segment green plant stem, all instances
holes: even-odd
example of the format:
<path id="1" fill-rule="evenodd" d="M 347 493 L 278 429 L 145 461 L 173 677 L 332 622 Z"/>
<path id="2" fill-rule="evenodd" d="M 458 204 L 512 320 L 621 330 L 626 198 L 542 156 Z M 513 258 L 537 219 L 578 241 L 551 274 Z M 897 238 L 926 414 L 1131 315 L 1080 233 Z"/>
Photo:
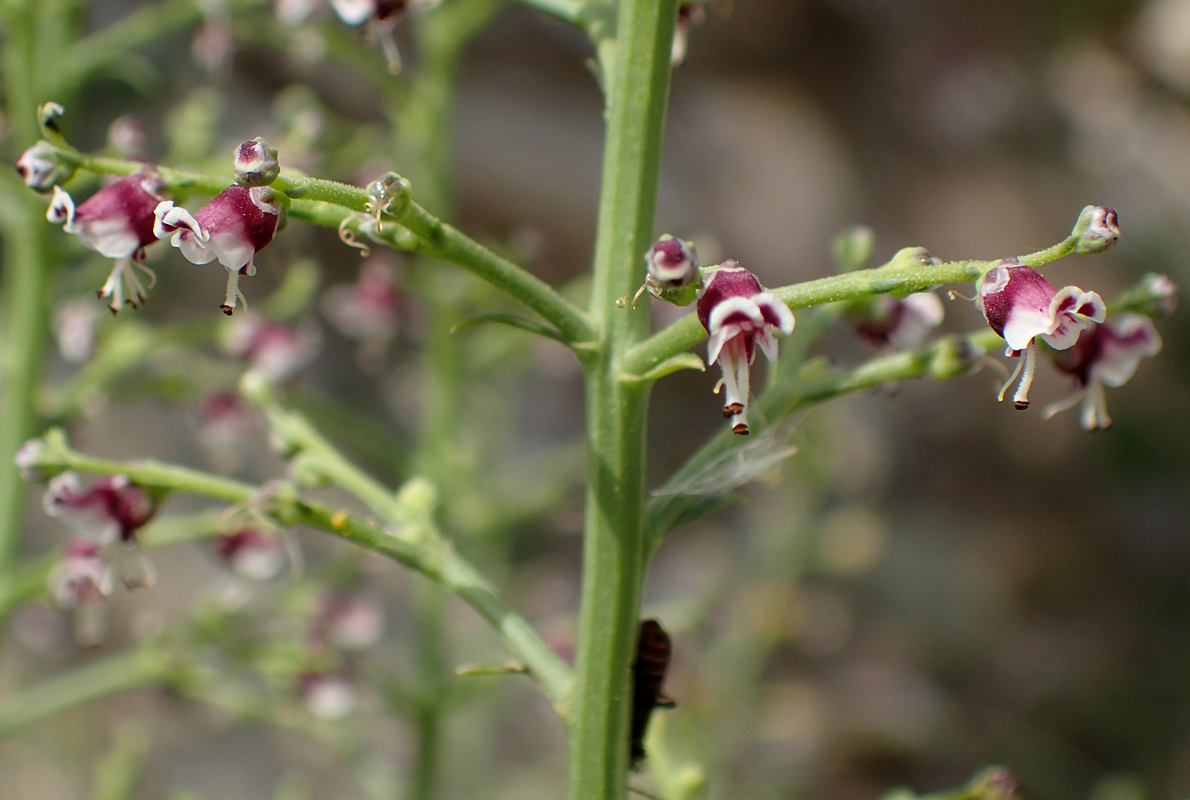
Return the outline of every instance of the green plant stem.
<path id="1" fill-rule="evenodd" d="M 36 467 L 50 474 L 70 469 L 85 473 L 126 476 L 132 481 L 151 490 L 188 492 L 217 499 L 230 504 L 254 508 L 284 527 L 305 524 L 391 558 L 437 582 L 473 608 L 488 623 L 531 672 L 564 718 L 568 715 L 567 698 L 572 679 L 570 668 L 538 636 L 532 625 L 505 604 L 469 563 L 459 557 L 435 529 L 432 518 L 432 490 L 414 478 L 396 496 L 354 467 L 319 436 L 299 415 L 292 415 L 278 428 L 327 475 L 374 508 L 378 516 L 400 520 L 395 526 L 384 527 L 362 521 L 345 510 L 318 503 L 300 501 L 281 484 L 263 488 L 185 468 L 152 461 L 119 462 L 95 458 L 70 450 L 60 429 L 47 432 Z"/>
<path id="2" fill-rule="evenodd" d="M 525 4 L 570 23 L 577 24 L 581 21 L 584 9 L 589 4 L 583 0 L 520 0 Z"/>
<path id="3" fill-rule="evenodd" d="M 0 736 L 9 735 L 27 725 L 47 717 L 110 695 L 153 684 L 164 680 L 169 672 L 169 662 L 162 650 L 155 648 L 141 648 L 111 656 L 55 677 L 43 680 L 29 688 L 0 698 Z"/>
<path id="4" fill-rule="evenodd" d="M 608 90 L 606 139 L 597 232 L 591 312 L 600 325 L 600 348 L 583 360 L 587 377 L 588 466 L 582 583 L 573 721 L 568 730 L 571 800 L 621 799 L 627 790 L 628 726 L 631 709 L 630 663 L 634 657 L 645 563 L 644 487 L 647 386 L 621 380 L 623 353 L 643 336 L 648 315 L 617 308 L 615 299 L 631 294 L 643 279 L 643 255 L 652 241 L 663 124 L 669 89 L 671 43 L 676 19 L 676 0 L 625 0 L 620 5 L 614 46 L 603 66 Z"/>
<path id="5" fill-rule="evenodd" d="M 921 291 L 945 284 L 975 281 L 1000 261 L 963 260 L 933 265 L 914 257 L 919 250 L 907 247 L 882 267 L 845 273 L 770 290 L 794 310 L 836 302 L 851 301 L 878 294 L 894 293 L 900 295 Z M 692 313 L 668 326 L 634 348 L 625 358 L 624 369 L 627 374 L 641 376 L 666 360 L 685 351 L 706 338 L 708 334 Z M 1072 236 L 1049 248 L 1019 257 L 1021 263 L 1036 268 L 1073 253 L 1077 238 Z"/>
<path id="6" fill-rule="evenodd" d="M 1002 345 L 1004 341 L 990 329 L 985 328 L 967 335 L 945 337 L 920 350 L 891 353 L 876 357 L 848 370 L 824 373 L 821 363 L 809 363 L 800 370 L 764 392 L 756 401 L 758 423 L 752 426 L 755 434 L 791 415 L 837 397 L 927 375 L 942 380 L 970 375 L 975 358 Z M 655 549 L 680 520 L 689 520 L 720 507 L 722 503 L 703 495 L 666 494 L 653 497 L 649 504 L 650 533 L 649 540 L 650 552 Z M 676 476 L 693 474 L 740 443 L 740 438 L 726 428 L 709 440 L 676 471 Z M 691 516 L 691 509 L 697 509 L 698 513 Z"/>
<path id="7" fill-rule="evenodd" d="M 13 462 L 13 455 L 36 429 L 35 398 L 50 329 L 50 293 L 52 273 L 42 203 L 27 194 L 18 202 L 4 204 L 0 216 L 0 233 L 3 237 L 3 275 L 4 325 L 3 388 L 0 400 L 0 586 L 12 579 L 24 516 L 26 487 Z M 55 54 L 39 52 L 38 45 L 44 38 L 57 39 L 55 32 L 63 22 L 58 9 L 34 2 L 8 3 L 5 12 L 4 44 L 0 51 L 3 68 L 3 91 L 8 108 L 17 110 L 11 115 L 12 135 L 29 142 L 36 134 L 35 108 L 47 77 L 38 67 L 38 59 Z"/>
<path id="8" fill-rule="evenodd" d="M 588 315 L 565 299 L 549 285 L 521 267 L 494 253 L 439 219 L 417 203 L 411 201 L 393 216 L 384 218 L 382 229 L 372 237 L 373 241 L 402 249 L 412 249 L 439 260 L 454 264 L 492 285 L 539 314 L 557 328 L 572 346 L 580 347 L 594 338 L 594 326 Z M 364 189 L 333 181 L 306 177 L 284 171 L 272 186 L 294 198 L 289 215 L 319 225 L 337 228 L 348 219 L 351 229 L 358 234 L 370 197 Z M 217 194 L 229 186 L 232 179 L 162 167 L 156 167 L 167 187 L 181 196 L 190 193 Z M 59 157 L 81 169 L 108 174 L 127 175 L 144 168 L 141 163 L 85 154 L 58 148 Z"/>

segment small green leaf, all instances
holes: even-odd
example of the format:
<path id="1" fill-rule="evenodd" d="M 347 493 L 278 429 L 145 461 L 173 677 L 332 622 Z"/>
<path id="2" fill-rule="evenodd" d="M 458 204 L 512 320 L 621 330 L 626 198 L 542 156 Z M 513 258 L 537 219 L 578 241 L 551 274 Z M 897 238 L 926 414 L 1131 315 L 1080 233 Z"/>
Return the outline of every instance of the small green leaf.
<path id="1" fill-rule="evenodd" d="M 515 315 L 502 313 L 485 313 L 466 319 L 452 327 L 451 333 L 456 333 L 468 328 L 484 324 L 500 324 L 526 331 L 569 345 L 568 341 L 564 335 L 556 329 L 548 325 Z"/>
<path id="2" fill-rule="evenodd" d="M 651 382 L 679 371 L 688 369 L 705 372 L 706 368 L 702 358 L 692 352 L 683 352 L 661 362 L 640 376 L 631 376 L 627 379 L 642 382 Z"/>

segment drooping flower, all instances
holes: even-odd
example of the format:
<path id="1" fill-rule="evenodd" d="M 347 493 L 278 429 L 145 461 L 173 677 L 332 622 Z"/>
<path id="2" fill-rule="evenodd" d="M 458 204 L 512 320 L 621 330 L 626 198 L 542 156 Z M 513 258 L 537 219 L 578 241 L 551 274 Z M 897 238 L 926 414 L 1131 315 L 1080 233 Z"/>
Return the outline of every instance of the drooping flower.
<path id="1" fill-rule="evenodd" d="M 345 650 L 361 650 L 370 647 L 381 638 L 384 628 L 384 610 L 376 598 L 340 591 L 328 591 L 321 597 L 318 610 L 309 630 L 309 641 L 315 646 L 329 646 Z"/>
<path id="2" fill-rule="evenodd" d="M 85 539 L 74 538 L 67 542 L 61 559 L 50 572 L 47 583 L 50 594 L 59 608 L 73 612 L 75 641 L 81 646 L 93 646 L 102 640 L 106 625 L 106 618 L 103 602 L 111 593 L 114 581 L 112 570 L 98 543 Z"/>
<path id="3" fill-rule="evenodd" d="M 374 256 L 363 264 L 357 283 L 331 288 L 325 293 L 321 305 L 323 313 L 344 336 L 360 342 L 359 360 L 363 366 L 376 366 L 382 361 L 384 353 L 397 331 L 400 295 L 394 283 L 392 266 L 381 256 Z"/>
<path id="4" fill-rule="evenodd" d="M 747 408 L 749 397 L 749 367 L 754 358 L 757 345 L 771 361 L 777 357 L 777 342 L 773 334 L 774 328 L 787 335 L 792 332 L 795 322 L 792 312 L 778 297 L 765 291 L 756 277 L 736 262 L 729 260 L 706 276 L 696 307 L 698 318 L 708 333 L 708 363 L 720 362 L 724 376 L 716 390 L 726 389 L 724 415 L 732 420 L 732 431 L 742 435 L 748 433 Z"/>
<path id="5" fill-rule="evenodd" d="M 154 232 L 157 238 L 171 237 L 171 243 L 192 263 L 202 265 L 217 259 L 228 271 L 225 299 L 220 308 L 229 316 L 233 313 L 238 300 L 244 299 L 238 285 L 239 275 L 253 276 L 256 271 L 254 260 L 255 254 L 268 245 L 283 224 L 284 208 L 277 192 L 268 186 L 248 187 L 234 183 L 210 201 L 194 215 L 166 200 L 155 207 Z"/>
<path id="6" fill-rule="evenodd" d="M 332 671 L 312 671 L 299 674 L 297 681 L 297 693 L 312 714 L 323 720 L 332 721 L 344 718 L 356 708 L 358 700 L 357 682 L 352 673 L 346 670 Z"/>
<path id="7" fill-rule="evenodd" d="M 1129 381 L 1135 373 L 1141 359 L 1157 355 L 1162 347 L 1162 340 L 1151 320 L 1141 314 L 1121 313 L 1100 324 L 1095 324 L 1081 334 L 1073 347 L 1053 353 L 1053 364 L 1062 372 L 1073 378 L 1077 389 L 1071 396 L 1046 407 L 1044 414 L 1046 419 L 1081 402 L 1080 423 L 1085 430 L 1107 429 L 1113 423 L 1107 412 L 1105 387 L 1118 387 Z"/>
<path id="8" fill-rule="evenodd" d="M 705 19 L 705 12 L 702 0 L 683 0 L 678 7 L 678 14 L 671 51 L 671 65 L 677 66 L 683 63 L 687 51 L 689 30 L 702 24 Z"/>
<path id="9" fill-rule="evenodd" d="M 321 347 L 321 334 L 316 327 L 295 327 L 254 316 L 242 318 L 233 326 L 228 329 L 222 343 L 230 354 L 246 362 L 254 369 L 262 373 L 274 382 L 282 382 L 292 377 L 313 361 Z"/>
<path id="10" fill-rule="evenodd" d="M 262 528 L 246 528 L 217 538 L 215 543 L 216 551 L 232 570 L 244 578 L 255 581 L 267 581 L 277 576 L 287 561 L 286 546 L 279 535 Z"/>
<path id="11" fill-rule="evenodd" d="M 61 518 L 74 529 L 79 538 L 96 544 L 105 554 L 112 553 L 122 582 L 130 589 L 151 586 L 155 579 L 153 568 L 140 552 L 137 544 L 137 532 L 155 515 L 157 504 L 145 488 L 133 483 L 125 476 L 104 476 L 84 491 L 76 473 L 67 470 L 49 483 L 43 502 L 46 514 Z"/>
<path id="12" fill-rule="evenodd" d="M 940 324 L 945 313 L 941 300 L 932 292 L 919 292 L 900 298 L 884 295 L 875 296 L 851 312 L 851 323 L 857 334 L 873 348 L 911 349 L 920 345 L 931 330 Z"/>
<path id="13" fill-rule="evenodd" d="M 237 394 L 229 392 L 217 392 L 204 397 L 198 410 L 199 431 L 198 436 L 200 444 L 209 455 L 215 471 L 225 474 L 234 472 L 239 465 L 243 451 L 261 424 L 258 410 L 245 401 Z"/>
<path id="14" fill-rule="evenodd" d="M 331 0 L 331 4 L 335 12 L 345 24 L 356 26 L 368 23 L 368 36 L 379 41 L 382 50 L 388 62 L 390 71 L 394 73 L 399 72 L 402 66 L 401 60 L 394 36 L 395 27 L 406 11 L 415 6 L 427 6 L 436 4 L 439 0 Z"/>
<path id="15" fill-rule="evenodd" d="M 978 284 L 977 303 L 992 329 L 1007 342 L 1006 355 L 1013 357 L 1025 356 L 999 393 L 1001 401 L 1010 385 L 1020 376 L 1020 381 L 1012 399 L 1017 409 L 1025 409 L 1029 406 L 1028 394 L 1036 369 L 1036 346 L 1034 340 L 1039 338 L 1055 350 L 1064 350 L 1074 345 L 1082 331 L 1105 318 L 1106 307 L 1099 295 L 1070 285 L 1058 291 L 1035 270 L 1014 260 L 1005 260 L 982 276 Z"/>
<path id="16" fill-rule="evenodd" d="M 53 331 L 60 355 L 64 361 L 74 364 L 84 363 L 93 354 L 95 347 L 99 312 L 93 301 L 81 299 L 65 301 L 54 316 Z"/>
<path id="17" fill-rule="evenodd" d="M 62 225 L 65 231 L 76 235 L 82 245 L 116 261 L 110 276 L 97 294 L 100 298 L 110 298 L 109 307 L 115 314 L 126 303 L 134 308 L 147 300 L 147 290 L 133 270 L 133 263 L 149 275 L 149 289 L 155 282 L 155 275 L 140 263 L 145 257 L 144 248 L 158 240 L 154 232 L 154 210 L 163 200 L 160 194 L 162 183 L 160 177 L 150 170 L 144 170 L 111 183 L 76 208 L 72 197 L 58 186 L 53 186 L 53 198 L 47 213 L 47 220 Z"/>

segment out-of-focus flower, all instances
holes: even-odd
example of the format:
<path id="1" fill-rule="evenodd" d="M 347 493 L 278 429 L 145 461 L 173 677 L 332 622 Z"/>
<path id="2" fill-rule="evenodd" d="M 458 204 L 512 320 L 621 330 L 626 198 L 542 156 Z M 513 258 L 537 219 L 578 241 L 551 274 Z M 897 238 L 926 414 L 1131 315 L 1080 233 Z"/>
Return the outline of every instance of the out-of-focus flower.
<path id="1" fill-rule="evenodd" d="M 920 346 L 930 331 L 942 322 L 944 310 L 941 300 L 932 292 L 919 292 L 902 298 L 880 295 L 852 310 L 851 321 L 856 333 L 874 348 L 912 349 Z"/>
<path id="2" fill-rule="evenodd" d="M 157 508 L 147 490 L 121 475 L 102 477 L 84 491 L 77 474 L 72 471 L 65 471 L 50 482 L 43 502 L 46 513 L 51 516 L 60 517 L 75 529 L 79 536 L 103 544 L 116 541 L 130 542 L 135 540 L 137 531 L 151 519 Z"/>
<path id="3" fill-rule="evenodd" d="M 85 362 L 94 352 L 99 312 L 94 302 L 78 299 L 65 302 L 55 315 L 53 329 L 59 353 L 64 361 L 74 364 Z"/>
<path id="4" fill-rule="evenodd" d="M 285 25 L 295 26 L 305 22 L 322 3 L 322 0 L 274 0 L 274 12 L 280 22 Z"/>
<path id="5" fill-rule="evenodd" d="M 171 237 L 171 243 L 192 263 L 202 265 L 216 259 L 229 271 L 225 299 L 220 308 L 229 316 L 233 313 L 238 299 L 244 300 L 238 285 L 239 275 L 255 275 L 254 256 L 271 242 L 276 232 L 283 227 L 284 207 L 279 194 L 268 186 L 248 187 L 236 184 L 228 187 L 192 216 L 185 208 L 176 207 L 171 200 L 156 205 L 154 231 L 157 238 Z"/>
<path id="6" fill-rule="evenodd" d="M 393 270 L 390 264 L 380 256 L 374 256 L 363 264 L 358 281 L 350 285 L 334 287 L 325 293 L 321 305 L 323 313 L 342 334 L 361 343 L 360 360 L 364 365 L 377 365 L 383 358 L 384 353 L 397 331 L 400 296 L 393 282 Z"/>
<path id="7" fill-rule="evenodd" d="M 43 501 L 44 509 L 48 515 L 61 518 L 74 529 L 79 538 L 90 541 L 112 553 L 122 582 L 129 589 L 151 586 L 155 579 L 153 568 L 137 548 L 137 533 L 156 513 L 156 503 L 145 488 L 130 482 L 126 476 L 104 476 L 84 491 L 76 473 L 68 471 L 51 480 Z"/>
<path id="8" fill-rule="evenodd" d="M 1095 254 L 1103 252 L 1116 244 L 1120 235 L 1117 211 L 1110 207 L 1088 205 L 1082 211 L 1072 232 L 1078 239 L 1074 250 L 1080 254 Z"/>
<path id="9" fill-rule="evenodd" d="M 47 220 L 63 225 L 65 231 L 76 235 L 82 245 L 116 261 L 109 278 L 97 294 L 100 298 L 110 298 L 109 307 L 115 314 L 126 303 L 134 308 L 147 300 L 147 290 L 132 269 L 134 263 L 149 275 L 149 288 L 155 283 L 155 274 L 139 263 L 144 260 L 144 248 L 158 240 L 154 230 L 154 209 L 162 202 L 160 177 L 152 170 L 143 170 L 106 186 L 76 208 L 72 197 L 58 186 L 53 187 L 53 199 L 47 213 Z"/>
<path id="10" fill-rule="evenodd" d="M 42 463 L 46 453 L 46 446 L 42 439 L 35 438 L 25 442 L 14 455 L 14 462 L 23 480 L 30 482 L 43 480 L 45 476 L 42 471 Z"/>
<path id="11" fill-rule="evenodd" d="M 373 598 L 340 591 L 328 591 L 321 599 L 317 614 L 310 627 L 309 638 L 312 644 L 333 647 L 345 650 L 362 650 L 374 645 L 382 637 L 384 626 L 384 612 L 379 602 Z"/>
<path id="12" fill-rule="evenodd" d="M 354 677 L 346 671 L 332 672 L 318 672 L 312 671 L 301 674 L 298 679 L 297 691 L 310 712 L 315 716 L 323 720 L 332 721 L 344 718 L 356 708 L 358 691 Z"/>
<path id="13" fill-rule="evenodd" d="M 232 570 L 244 578 L 255 581 L 267 581 L 277 576 L 285 565 L 287 560 L 286 547 L 281 537 L 275 533 L 261 528 L 247 528 L 219 537 L 215 542 L 216 551 Z"/>
<path id="14" fill-rule="evenodd" d="M 209 454 L 215 470 L 222 473 L 234 472 L 239 462 L 244 443 L 258 426 L 259 420 L 258 412 L 238 395 L 230 392 L 218 392 L 204 397 L 199 410 L 199 440 L 201 445 Z"/>
<path id="15" fill-rule="evenodd" d="M 1013 397 L 1014 406 L 1020 410 L 1029 406 L 1028 393 L 1035 373 L 1036 361 L 1035 339 L 1039 338 L 1055 350 L 1064 350 L 1074 345 L 1082 331 L 1105 318 L 1106 307 L 1099 295 L 1070 285 L 1058 291 L 1035 270 L 1014 261 L 1004 261 L 983 275 L 978 284 L 977 303 L 992 329 L 1007 342 L 1006 356 L 1019 357 L 1024 352 L 1025 358 L 1020 360 L 1015 371 L 999 392 L 1001 401 L 1010 385 L 1020 376 L 1020 381 Z"/>
<path id="16" fill-rule="evenodd" d="M 401 58 L 395 42 L 394 31 L 397 24 L 406 11 L 419 6 L 435 6 L 439 0 L 331 0 L 332 7 L 341 20 L 348 25 L 356 26 L 368 23 L 368 37 L 378 41 L 388 62 L 390 71 L 395 73 L 401 70 Z"/>
<path id="17" fill-rule="evenodd" d="M 683 0 L 678 9 L 678 13 L 671 53 L 671 65 L 677 66 L 683 63 L 687 52 L 689 30 L 702 24 L 705 20 L 705 12 L 702 0 Z"/>
<path id="18" fill-rule="evenodd" d="M 75 165 L 62 159 L 58 150 L 49 143 L 42 140 L 25 150 L 15 163 L 16 169 L 27 186 L 35 191 L 45 193 L 71 180 L 77 171 Z"/>
<path id="19" fill-rule="evenodd" d="M 1073 346 L 1053 354 L 1053 364 L 1062 372 L 1072 377 L 1078 387 L 1076 392 L 1067 398 L 1047 406 L 1043 413 L 1046 418 L 1081 403 L 1080 424 L 1086 430 L 1106 429 L 1113 424 L 1107 412 L 1105 387 L 1118 387 L 1129 381 L 1135 373 L 1141 359 L 1157 355 L 1162 347 L 1162 339 L 1151 321 L 1145 315 L 1122 313 L 1084 331 Z"/>
<path id="20" fill-rule="evenodd" d="M 748 433 L 747 411 L 750 389 L 749 367 L 754 358 L 757 345 L 771 361 L 777 357 L 777 342 L 773 334 L 773 328 L 787 335 L 792 332 L 795 322 L 792 312 L 778 297 L 765 291 L 753 274 L 732 260 L 707 274 L 696 308 L 698 318 L 708 332 L 708 363 L 720 363 L 724 376 L 716 390 L 726 389 L 724 415 L 731 419 L 733 432 L 743 435 Z"/>
<path id="21" fill-rule="evenodd" d="M 103 601 L 111 593 L 114 581 L 112 569 L 105 559 L 99 544 L 91 540 L 75 538 L 67 542 L 61 559 L 50 572 L 47 583 L 50 593 L 58 607 L 74 612 L 74 629 L 76 642 L 81 646 L 93 646 L 102 640 L 106 625 Z"/>
<path id="22" fill-rule="evenodd" d="M 282 382 L 292 377 L 313 361 L 321 346 L 321 336 L 316 328 L 308 327 L 297 328 L 255 316 L 242 318 L 226 332 L 223 343 L 230 354 L 244 361 L 274 382 Z"/>
<path id="23" fill-rule="evenodd" d="M 115 120 L 109 125 L 107 137 L 108 145 L 120 158 L 141 160 L 141 156 L 145 152 L 147 139 L 146 123 L 143 118 L 133 115 L 123 115 Z"/>

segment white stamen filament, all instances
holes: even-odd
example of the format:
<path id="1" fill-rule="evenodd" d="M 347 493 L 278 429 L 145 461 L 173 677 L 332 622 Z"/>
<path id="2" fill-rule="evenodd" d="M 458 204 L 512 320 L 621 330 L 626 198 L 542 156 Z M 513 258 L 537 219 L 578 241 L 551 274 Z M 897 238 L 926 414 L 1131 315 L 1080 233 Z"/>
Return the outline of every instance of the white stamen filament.
<path id="1" fill-rule="evenodd" d="M 238 287 L 239 274 L 238 270 L 228 270 L 228 274 L 225 297 L 225 300 L 221 307 L 225 314 L 229 316 L 234 312 L 238 298 L 242 297 Z"/>
<path id="2" fill-rule="evenodd" d="M 1088 385 L 1081 410 L 1081 424 L 1084 430 L 1109 429 L 1113 423 L 1107 412 L 1106 403 L 1106 392 L 1103 384 L 1098 381 L 1092 380 Z"/>
<path id="3" fill-rule="evenodd" d="M 1024 353 L 1024 365 L 1020 382 L 1013 397 L 1014 406 L 1019 410 L 1027 408 L 1029 404 L 1028 393 L 1035 374 L 1036 360 L 1036 346 L 1031 341 Z"/>
<path id="4" fill-rule="evenodd" d="M 1016 367 L 1000 389 L 998 396 L 998 401 L 1002 402 L 1006 393 L 1008 388 L 1015 382 L 1020 373 L 1024 363 L 1023 359 L 1019 357 L 1016 360 Z"/>

